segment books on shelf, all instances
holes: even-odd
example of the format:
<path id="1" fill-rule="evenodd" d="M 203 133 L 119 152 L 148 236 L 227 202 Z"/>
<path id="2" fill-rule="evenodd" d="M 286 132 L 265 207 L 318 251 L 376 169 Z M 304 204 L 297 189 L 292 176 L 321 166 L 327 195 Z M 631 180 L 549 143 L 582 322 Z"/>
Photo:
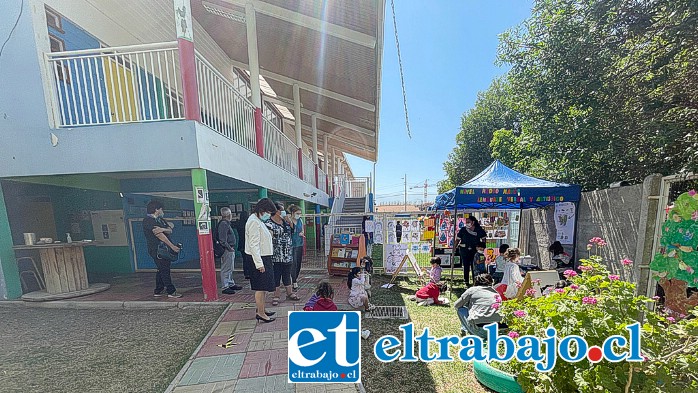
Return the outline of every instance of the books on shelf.
<path id="1" fill-rule="evenodd" d="M 353 258 L 357 258 L 358 256 L 358 249 L 353 249 L 355 250 L 351 250 L 351 255 L 346 257 Z"/>

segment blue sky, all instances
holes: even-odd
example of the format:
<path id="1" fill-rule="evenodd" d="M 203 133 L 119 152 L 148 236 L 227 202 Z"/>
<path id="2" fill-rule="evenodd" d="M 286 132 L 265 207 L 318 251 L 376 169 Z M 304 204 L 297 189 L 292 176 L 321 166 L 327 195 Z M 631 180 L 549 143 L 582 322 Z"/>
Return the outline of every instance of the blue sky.
<path id="1" fill-rule="evenodd" d="M 455 145 L 455 137 L 459 130 L 462 113 L 473 107 L 478 92 L 487 88 L 495 76 L 503 74 L 506 70 L 495 65 L 499 34 L 523 21 L 530 15 L 532 0 L 441 0 L 428 2 L 419 0 L 395 0 L 400 47 L 404 73 L 412 140 L 407 135 L 399 70 L 390 0 L 386 4 L 380 123 L 379 159 L 376 168 L 376 186 L 377 202 L 403 201 L 404 189 L 403 176 L 407 173 L 408 201 L 420 202 L 423 198 L 423 188 L 408 189 L 429 179 L 429 201 L 436 195 L 436 183 L 445 177 L 443 163 Z M 373 171 L 373 163 L 351 156 L 349 161 L 355 176 L 367 176 Z"/>

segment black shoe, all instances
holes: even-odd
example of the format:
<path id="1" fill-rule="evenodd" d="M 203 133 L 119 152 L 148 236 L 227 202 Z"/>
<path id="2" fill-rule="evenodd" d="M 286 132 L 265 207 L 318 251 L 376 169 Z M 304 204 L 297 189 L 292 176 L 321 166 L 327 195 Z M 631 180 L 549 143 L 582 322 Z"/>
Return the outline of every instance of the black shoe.
<path id="1" fill-rule="evenodd" d="M 235 294 L 235 289 L 234 291 L 233 287 L 229 287 L 221 291 L 223 292 L 221 293 L 229 295 Z"/>
<path id="2" fill-rule="evenodd" d="M 260 321 L 264 323 L 269 323 L 275 321 L 275 318 L 270 318 L 266 319 L 262 317 L 257 314 L 256 317 L 257 321 Z"/>
<path id="3" fill-rule="evenodd" d="M 230 286 L 229 288 L 236 291 L 244 289 L 242 288 L 244 287 L 237 285 L 232 285 L 234 286 Z"/>
<path id="4" fill-rule="evenodd" d="M 273 312 L 265 311 L 265 314 L 270 317 L 276 314 L 276 312 Z"/>
<path id="5" fill-rule="evenodd" d="M 155 292 L 154 295 L 154 297 L 162 297 L 166 295 L 162 292 Z"/>

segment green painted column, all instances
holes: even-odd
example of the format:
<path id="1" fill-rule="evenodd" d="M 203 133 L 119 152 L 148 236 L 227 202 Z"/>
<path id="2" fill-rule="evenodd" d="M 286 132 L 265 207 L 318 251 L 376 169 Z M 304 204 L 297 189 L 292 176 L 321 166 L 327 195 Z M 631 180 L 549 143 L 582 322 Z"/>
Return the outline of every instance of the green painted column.
<path id="1" fill-rule="evenodd" d="M 307 213 L 306 208 L 306 201 L 304 200 L 300 200 L 299 207 L 300 207 L 302 212 L 305 213 Z"/>
<path id="2" fill-rule="evenodd" d="M 11 230 L 7 213 L 7 209 L 1 183 L 0 186 L 0 263 L 5 285 L 5 293 L 0 292 L 0 300 L 4 297 L 8 299 L 15 299 L 21 297 L 22 291 L 17 264 L 14 252 L 12 248 L 13 244 Z"/>
<path id="3" fill-rule="evenodd" d="M 213 248 L 212 232 L 210 217 L 210 206 L 207 183 L 207 175 L 205 169 L 191 169 L 192 186 L 194 193 L 194 202 L 195 212 L 197 219 L 197 235 L 200 258 L 200 263 L 204 296 L 204 301 L 217 301 L 218 297 L 216 277 L 216 271 L 214 259 Z"/>
<path id="4" fill-rule="evenodd" d="M 268 198 L 268 192 L 267 188 L 263 188 L 263 187 L 259 189 L 259 197 L 260 199 L 264 198 Z"/>

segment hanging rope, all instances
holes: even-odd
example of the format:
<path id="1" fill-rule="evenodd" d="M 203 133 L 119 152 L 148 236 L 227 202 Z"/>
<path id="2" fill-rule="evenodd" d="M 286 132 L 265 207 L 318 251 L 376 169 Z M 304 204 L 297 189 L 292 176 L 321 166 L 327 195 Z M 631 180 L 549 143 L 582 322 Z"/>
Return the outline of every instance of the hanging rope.
<path id="1" fill-rule="evenodd" d="M 399 64 L 399 68 L 401 80 L 403 97 L 406 126 L 408 136 L 411 140 L 411 133 L 409 123 L 407 102 L 405 86 L 403 68 L 401 58 L 400 47 L 399 43 L 398 32 L 395 13 L 394 0 L 391 0 L 391 4 L 395 36 L 395 39 Z"/>

